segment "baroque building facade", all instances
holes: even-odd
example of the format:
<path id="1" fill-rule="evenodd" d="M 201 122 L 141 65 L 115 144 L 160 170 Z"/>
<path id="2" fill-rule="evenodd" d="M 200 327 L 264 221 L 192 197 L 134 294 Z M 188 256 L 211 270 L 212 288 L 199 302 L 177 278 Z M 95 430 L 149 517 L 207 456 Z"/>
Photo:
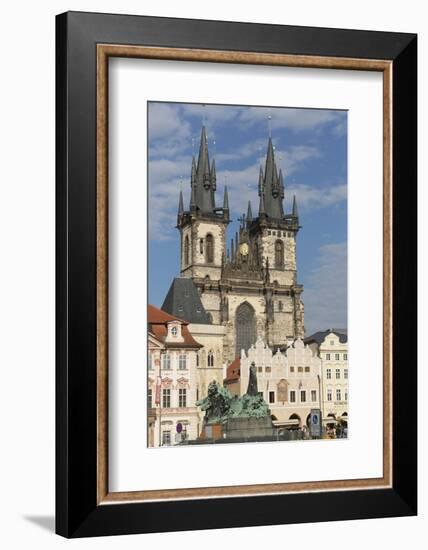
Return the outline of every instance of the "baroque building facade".
<path id="1" fill-rule="evenodd" d="M 183 439 L 197 439 L 200 429 L 201 413 L 196 404 L 198 397 L 198 383 L 197 360 L 198 354 L 202 346 L 193 338 L 188 329 L 188 323 L 165 312 L 149 304 L 148 309 L 148 378 L 147 383 L 148 431 L 147 438 L 149 447 L 169 446 L 178 443 Z"/>
<path id="2" fill-rule="evenodd" d="M 349 375 L 348 352 L 348 341 L 346 329 L 338 329 L 334 328 L 323 331 L 319 331 L 306 338 L 305 341 L 320 358 L 322 363 L 323 418 L 326 425 L 330 423 L 334 425 L 340 422 L 346 426 L 348 422 L 348 404 L 349 396 L 348 383 Z"/>
<path id="3" fill-rule="evenodd" d="M 248 350 L 260 336 L 272 349 L 285 346 L 286 341 L 304 337 L 304 308 L 301 296 L 304 287 L 297 282 L 296 247 L 296 237 L 300 228 L 296 202 L 294 197 L 292 212 L 287 214 L 283 210 L 284 186 L 282 170 L 277 168 L 272 140 L 269 138 L 264 169 L 260 167 L 258 187 L 259 203 L 257 215 L 253 217 L 252 204 L 248 202 L 247 213 L 242 215 L 239 228 L 228 247 L 226 242 L 228 226 L 231 222 L 228 191 L 225 186 L 222 206 L 216 206 L 216 189 L 217 185 L 215 161 L 210 162 L 205 128 L 202 127 L 198 159 L 192 158 L 190 203 L 188 210 L 184 209 L 183 195 L 180 191 L 177 221 L 181 244 L 180 263 L 180 277 L 192 280 L 198 291 L 201 301 L 211 323 L 225 327 L 222 350 L 224 363 L 229 363 L 241 355 L 241 349 Z"/>

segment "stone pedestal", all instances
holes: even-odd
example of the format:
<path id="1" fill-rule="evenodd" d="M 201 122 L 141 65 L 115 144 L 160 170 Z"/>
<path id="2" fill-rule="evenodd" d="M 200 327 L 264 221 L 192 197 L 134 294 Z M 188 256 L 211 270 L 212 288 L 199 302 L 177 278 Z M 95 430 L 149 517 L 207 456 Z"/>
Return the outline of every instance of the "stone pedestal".
<path id="1" fill-rule="evenodd" d="M 224 435 L 225 439 L 235 439 L 239 440 L 246 439 L 254 440 L 262 438 L 262 439 L 272 437 L 275 435 L 276 431 L 271 420 L 270 416 L 269 416 L 259 418 L 255 417 L 237 417 L 228 419 L 224 427 Z"/>

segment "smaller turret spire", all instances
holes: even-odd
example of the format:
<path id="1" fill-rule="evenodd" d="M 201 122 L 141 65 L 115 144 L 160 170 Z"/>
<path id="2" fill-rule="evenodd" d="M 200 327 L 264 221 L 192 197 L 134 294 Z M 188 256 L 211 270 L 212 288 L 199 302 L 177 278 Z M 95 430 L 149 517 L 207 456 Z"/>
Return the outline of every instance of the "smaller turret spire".
<path id="1" fill-rule="evenodd" d="M 192 160 L 191 177 L 191 184 L 194 184 L 196 181 L 196 166 L 195 157 L 193 156 Z"/>
<path id="2" fill-rule="evenodd" d="M 216 174 L 215 159 L 213 159 L 211 167 L 211 178 L 212 188 L 214 192 L 216 189 Z"/>
<path id="3" fill-rule="evenodd" d="M 259 212 L 259 216 L 265 216 L 265 209 L 264 196 L 264 192 L 262 191 L 260 195 Z"/>
<path id="4" fill-rule="evenodd" d="M 259 174 L 259 178 L 258 189 L 259 196 L 264 193 L 263 184 L 263 173 L 262 166 L 260 166 Z"/>
<path id="5" fill-rule="evenodd" d="M 195 185 L 192 185 L 191 189 L 190 206 L 190 211 L 193 212 L 196 210 L 196 198 L 195 189 Z"/>
<path id="6" fill-rule="evenodd" d="M 181 188 L 180 191 L 179 197 L 178 212 L 178 216 L 180 216 L 182 215 L 184 211 L 183 194 Z"/>
<path id="7" fill-rule="evenodd" d="M 228 192 L 227 187 L 225 184 L 224 191 L 223 208 L 223 210 L 229 210 L 229 205 Z"/>
<path id="8" fill-rule="evenodd" d="M 248 203 L 247 216 L 247 223 L 250 224 L 253 218 L 252 213 L 251 202 L 249 199 Z"/>
<path id="9" fill-rule="evenodd" d="M 298 217 L 298 213 L 296 197 L 297 196 L 293 195 L 293 200 L 292 215 L 297 218 Z"/>

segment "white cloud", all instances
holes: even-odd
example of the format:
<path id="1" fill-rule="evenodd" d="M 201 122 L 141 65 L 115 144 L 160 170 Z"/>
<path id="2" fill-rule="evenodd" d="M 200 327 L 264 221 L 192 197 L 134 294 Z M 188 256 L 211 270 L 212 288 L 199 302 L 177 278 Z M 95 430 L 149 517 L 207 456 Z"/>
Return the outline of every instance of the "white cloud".
<path id="1" fill-rule="evenodd" d="M 155 240 L 168 240 L 172 238 L 176 238 L 176 231 L 175 226 L 180 187 L 180 181 L 182 181 L 182 186 L 185 197 L 185 208 L 188 203 L 188 193 L 190 174 L 190 166 L 188 156 L 174 159 L 158 159 L 149 161 L 149 195 L 150 229 L 150 239 Z"/>
<path id="2" fill-rule="evenodd" d="M 204 120 L 208 130 L 217 125 L 232 120 L 237 117 L 241 109 L 233 106 L 211 105 L 204 106 L 203 104 L 183 104 L 181 108 L 182 108 L 183 115 L 194 117 L 200 120 L 201 126 Z"/>
<path id="3" fill-rule="evenodd" d="M 328 123 L 333 123 L 342 124 L 345 114 L 340 111 L 315 109 L 275 108 L 269 108 L 251 107 L 242 111 L 239 118 L 240 122 L 249 126 L 262 124 L 263 121 L 267 125 L 268 116 L 271 115 L 271 120 L 272 130 L 285 128 L 295 132 L 310 130 L 316 130 Z"/>
<path id="4" fill-rule="evenodd" d="M 187 138 L 190 134 L 190 124 L 180 117 L 180 111 L 174 106 L 167 103 L 149 103 L 149 134 L 151 140 L 165 139 L 182 139 Z"/>
<path id="5" fill-rule="evenodd" d="M 347 243 L 334 243 L 323 245 L 320 249 L 316 266 L 310 274 L 302 296 L 305 307 L 305 320 L 306 334 L 309 335 L 319 330 L 324 330 L 334 327 L 347 328 Z"/>
<path id="6" fill-rule="evenodd" d="M 289 187 L 286 186 L 286 194 L 289 197 L 296 195 L 299 210 L 304 210 L 308 211 L 333 206 L 347 200 L 347 185 L 345 184 L 336 185 L 321 187 L 315 187 L 305 184 L 294 184 Z"/>

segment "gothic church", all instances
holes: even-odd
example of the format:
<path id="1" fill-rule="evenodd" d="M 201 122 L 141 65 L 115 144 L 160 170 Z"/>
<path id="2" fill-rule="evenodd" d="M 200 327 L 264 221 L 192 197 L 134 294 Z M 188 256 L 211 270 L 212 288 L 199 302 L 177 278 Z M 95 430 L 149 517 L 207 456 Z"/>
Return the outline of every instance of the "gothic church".
<path id="1" fill-rule="evenodd" d="M 198 291 L 209 322 L 226 327 L 223 345 L 223 360 L 228 364 L 241 354 L 241 349 L 248 350 L 259 336 L 272 348 L 284 348 L 286 341 L 304 337 L 304 308 L 301 298 L 303 286 L 297 283 L 296 252 L 296 236 L 300 227 L 295 197 L 291 213 L 285 214 L 283 209 L 284 187 L 282 171 L 277 169 L 273 144 L 269 137 L 264 171 L 260 166 L 258 186 L 259 203 L 257 216 L 253 215 L 251 203 L 248 202 L 247 213 L 241 216 L 239 230 L 232 239 L 229 248 L 226 243 L 227 228 L 231 221 L 227 186 L 225 188 L 222 206 L 216 206 L 216 172 L 215 161 L 210 163 L 205 127 L 202 128 L 198 160 L 192 159 L 191 176 L 191 191 L 189 208 L 185 211 L 182 192 L 180 190 L 177 224 L 181 241 L 180 277 L 192 280 Z"/>

